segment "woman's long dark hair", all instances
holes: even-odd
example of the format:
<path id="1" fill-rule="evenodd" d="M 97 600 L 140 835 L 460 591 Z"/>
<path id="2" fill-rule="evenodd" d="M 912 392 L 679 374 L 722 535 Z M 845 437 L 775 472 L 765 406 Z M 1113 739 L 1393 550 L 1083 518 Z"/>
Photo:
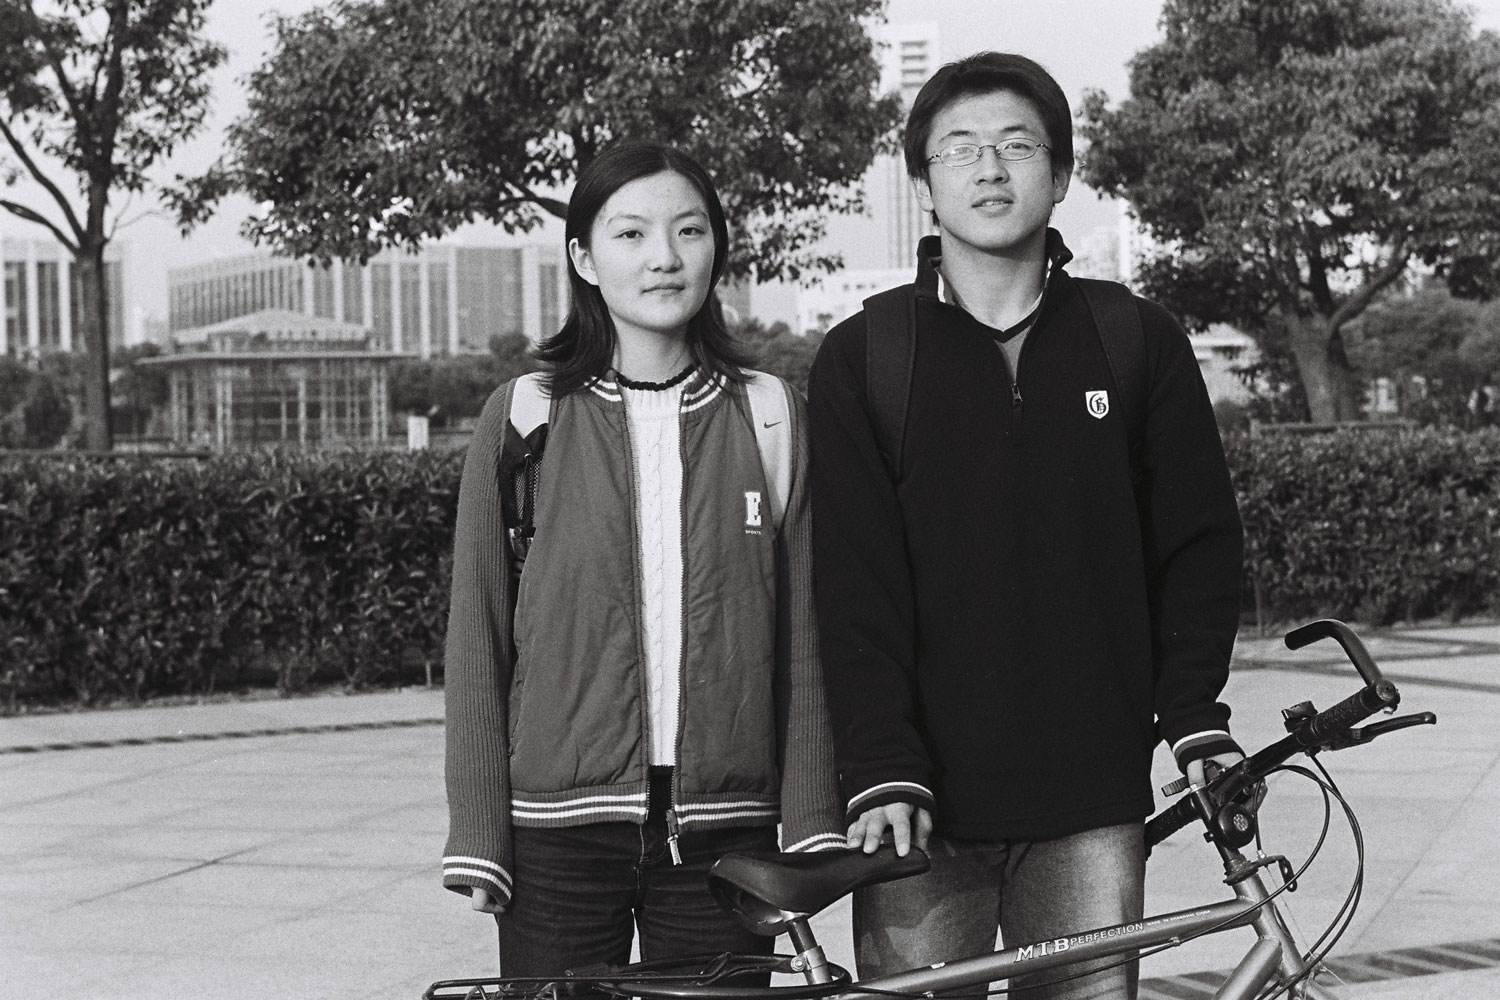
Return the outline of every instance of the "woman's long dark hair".
<path id="1" fill-rule="evenodd" d="M 609 198 L 627 183 L 667 171 L 686 178 L 704 198 L 714 239 L 712 282 L 705 303 L 687 323 L 687 343 L 699 368 L 732 381 L 741 381 L 746 360 L 725 327 L 714 288 L 725 272 L 728 247 L 727 223 L 720 200 L 708 174 L 696 161 L 675 149 L 656 143 L 632 141 L 614 144 L 598 154 L 580 173 L 568 205 L 564 237 L 565 249 L 574 238 L 587 248 L 593 223 Z M 544 380 L 548 394 L 555 397 L 575 392 L 607 373 L 613 361 L 617 333 L 599 288 L 581 278 L 569 254 L 565 253 L 572 296 L 571 310 L 559 333 L 538 343 L 533 354 L 547 366 Z"/>

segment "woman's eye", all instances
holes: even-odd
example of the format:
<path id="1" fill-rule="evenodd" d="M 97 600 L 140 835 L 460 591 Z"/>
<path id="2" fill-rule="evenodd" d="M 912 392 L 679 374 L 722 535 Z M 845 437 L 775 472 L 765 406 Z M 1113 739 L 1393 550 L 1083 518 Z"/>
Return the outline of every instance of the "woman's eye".
<path id="1" fill-rule="evenodd" d="M 690 225 L 684 227 L 681 231 L 683 235 L 690 236 L 701 236 L 705 234 L 704 228 L 697 225 Z"/>
<path id="2" fill-rule="evenodd" d="M 640 231 L 635 229 L 627 229 L 616 234 L 617 238 L 632 239 L 637 239 L 642 235 Z"/>

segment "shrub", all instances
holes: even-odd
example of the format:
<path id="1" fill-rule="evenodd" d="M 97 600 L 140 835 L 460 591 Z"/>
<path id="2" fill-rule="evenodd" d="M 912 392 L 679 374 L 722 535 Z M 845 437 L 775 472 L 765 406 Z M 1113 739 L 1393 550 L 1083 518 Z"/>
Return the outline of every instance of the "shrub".
<path id="1" fill-rule="evenodd" d="M 1500 435 L 1492 431 L 1469 434 L 1424 430 L 1374 434 L 1349 431 L 1312 437 L 1230 438 L 1226 443 L 1246 531 L 1247 610 L 1253 610 L 1258 589 L 1262 615 L 1280 621 L 1329 616 L 1378 625 L 1438 616 L 1450 618 L 1500 613 Z"/>
<path id="2" fill-rule="evenodd" d="M 273 685 L 288 694 L 318 682 L 357 688 L 416 680 L 441 660 L 461 459 L 452 453 L 256 453 L 197 460 L 0 457 L 0 696 L 9 701 L 92 703 Z M 1246 533 L 1245 610 L 1282 623 L 1330 615 L 1377 626 L 1404 619 L 1500 614 L 1500 430 L 1465 434 L 1428 430 L 1259 439 L 1234 434 L 1225 439 Z"/>
<path id="3" fill-rule="evenodd" d="M 454 455 L 384 453 L 313 455 L 255 453 L 195 462 L 18 458 L 0 463 L 0 688 L 8 697 L 93 704 L 104 699 L 196 694 L 269 681 L 288 693 L 319 679 L 358 687 L 410 677 L 440 654 L 459 463 Z"/>

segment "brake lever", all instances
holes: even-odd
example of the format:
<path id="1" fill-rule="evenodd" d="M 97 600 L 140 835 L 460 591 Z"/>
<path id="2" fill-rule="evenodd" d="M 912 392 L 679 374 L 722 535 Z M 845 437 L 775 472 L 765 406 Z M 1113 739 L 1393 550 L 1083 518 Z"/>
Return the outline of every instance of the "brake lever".
<path id="1" fill-rule="evenodd" d="M 1431 712 L 1421 712 L 1378 721 L 1359 727 L 1353 727 L 1348 731 L 1350 739 L 1349 745 L 1358 745 L 1368 743 L 1380 736 L 1390 732 L 1419 725 L 1435 725 L 1437 721 L 1435 714 Z"/>

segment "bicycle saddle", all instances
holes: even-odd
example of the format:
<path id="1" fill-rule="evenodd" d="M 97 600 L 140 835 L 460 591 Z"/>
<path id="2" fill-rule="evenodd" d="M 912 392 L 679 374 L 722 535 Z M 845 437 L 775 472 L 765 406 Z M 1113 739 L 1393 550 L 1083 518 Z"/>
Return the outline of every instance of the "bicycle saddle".
<path id="1" fill-rule="evenodd" d="M 708 877 L 709 886 L 716 899 L 753 932 L 769 936 L 784 932 L 791 921 L 808 917 L 856 888 L 927 872 L 930 866 L 927 854 L 915 847 L 904 857 L 899 857 L 892 845 L 881 845 L 873 855 L 851 850 L 798 853 L 755 851 L 726 854 L 711 867 Z"/>

